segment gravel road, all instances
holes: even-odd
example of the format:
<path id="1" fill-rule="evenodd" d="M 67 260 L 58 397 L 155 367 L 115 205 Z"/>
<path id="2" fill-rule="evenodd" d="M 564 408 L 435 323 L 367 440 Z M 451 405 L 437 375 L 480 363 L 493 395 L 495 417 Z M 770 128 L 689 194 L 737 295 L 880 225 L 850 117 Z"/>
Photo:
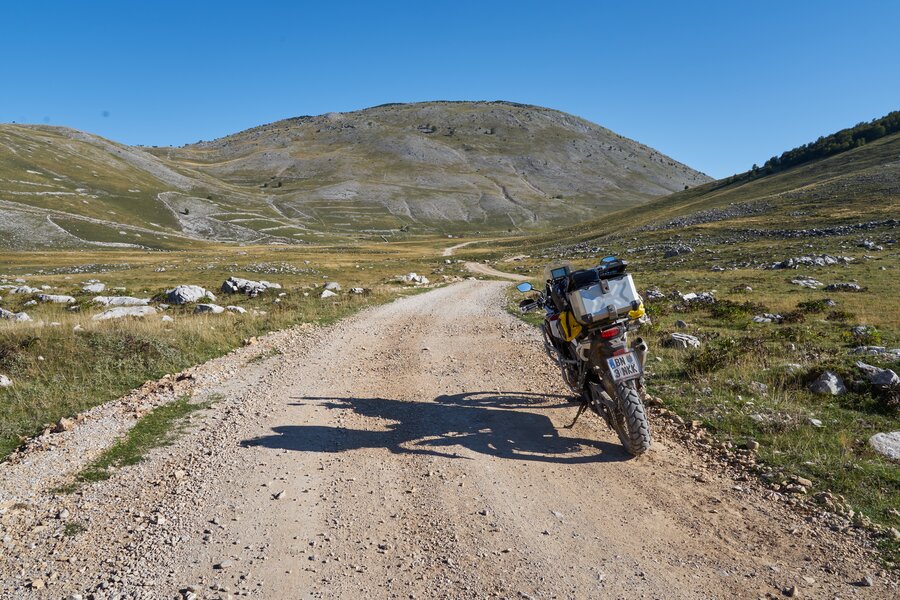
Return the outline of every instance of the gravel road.
<path id="1" fill-rule="evenodd" d="M 896 598 L 894 583 L 847 537 L 810 523 L 751 482 L 737 482 L 659 431 L 649 456 L 632 460 L 597 419 L 587 415 L 572 429 L 563 429 L 575 413 L 540 345 L 536 331 L 503 311 L 503 282 L 470 280 L 369 310 L 325 329 L 283 331 L 194 371 L 195 397 L 214 401 L 178 442 L 78 494 L 30 496 L 0 515 L 5 540 L 0 559 L 0 597 L 66 598 L 69 593 L 96 598 L 631 598 L 688 599 L 780 597 L 784 593 L 820 598 Z M 57 534 L 62 519 L 84 523 L 86 530 L 73 536 Z M 249 360 L 269 348 L 278 349 L 263 360 Z M 874 577 L 869 588 L 854 585 L 867 575 Z"/>
<path id="2" fill-rule="evenodd" d="M 466 262 L 465 265 L 470 272 L 477 274 L 515 281 L 528 281 L 529 278 L 521 275 L 504 272 L 482 263 L 474 262 Z"/>

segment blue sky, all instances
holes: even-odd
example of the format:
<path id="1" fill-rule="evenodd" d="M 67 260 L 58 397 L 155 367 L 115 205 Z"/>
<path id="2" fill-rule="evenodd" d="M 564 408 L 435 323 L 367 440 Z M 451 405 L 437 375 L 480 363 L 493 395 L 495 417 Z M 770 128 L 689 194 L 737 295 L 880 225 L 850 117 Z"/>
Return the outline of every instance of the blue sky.
<path id="1" fill-rule="evenodd" d="M 715 177 L 725 176 L 826 133 L 900 109 L 900 1 L 797 2 L 514 1 L 358 2 L 190 1 L 114 2 L 17 0 L 0 4 L 0 122 L 46 123 L 71 126 L 131 144 L 176 145 L 219 136 L 284 117 L 356 109 L 383 103 L 441 99 L 504 99 L 547 106 L 574 113 L 651 146 Z"/>

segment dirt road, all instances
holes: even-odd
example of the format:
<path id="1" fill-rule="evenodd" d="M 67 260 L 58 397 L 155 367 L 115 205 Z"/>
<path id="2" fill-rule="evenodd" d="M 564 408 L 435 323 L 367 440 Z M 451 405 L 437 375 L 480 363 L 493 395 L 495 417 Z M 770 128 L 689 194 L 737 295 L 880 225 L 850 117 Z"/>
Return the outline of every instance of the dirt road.
<path id="1" fill-rule="evenodd" d="M 515 281 L 528 281 L 529 278 L 521 275 L 504 272 L 482 263 L 474 262 L 466 262 L 465 265 L 468 270 L 473 273 L 510 280 Z"/>
<path id="2" fill-rule="evenodd" d="M 75 495 L 22 500 L 44 530 L 19 533 L 13 508 L 0 521 L 16 537 L 5 541 L 0 596 L 54 598 L 93 593 L 95 598 L 515 598 L 774 598 L 793 585 L 805 597 L 889 598 L 897 593 L 862 552 L 836 533 L 808 523 L 750 483 L 740 483 L 710 470 L 679 444 L 659 435 L 649 456 L 633 461 L 596 419 L 586 417 L 572 429 L 562 429 L 575 412 L 540 348 L 535 331 L 502 311 L 502 282 L 467 281 L 373 309 L 315 333 L 283 332 L 196 371 L 197 396 L 215 403 L 174 446 L 155 452 L 151 458 Z M 87 530 L 73 535 L 53 535 L 61 507 Z M 874 587 L 854 587 L 853 582 L 875 574 Z M 39 589 L 28 589 L 28 582 L 40 577 Z"/>

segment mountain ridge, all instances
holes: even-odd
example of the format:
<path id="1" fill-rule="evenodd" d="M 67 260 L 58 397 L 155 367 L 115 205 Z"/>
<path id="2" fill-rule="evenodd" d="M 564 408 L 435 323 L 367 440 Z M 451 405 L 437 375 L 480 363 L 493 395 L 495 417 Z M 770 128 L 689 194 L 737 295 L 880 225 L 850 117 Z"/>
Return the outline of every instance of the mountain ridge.
<path id="1" fill-rule="evenodd" d="M 235 242 L 311 242 L 335 236 L 372 236 L 407 228 L 422 234 L 539 229 L 592 217 L 711 180 L 706 176 L 652 149 L 581 118 L 557 110 L 504 101 L 479 102 L 439 101 L 407 104 L 389 104 L 351 112 L 295 117 L 261 125 L 212 140 L 176 147 L 129 146 L 74 129 L 37 125 L 0 125 L 0 210 L 6 214 L 6 234 L 19 221 L 33 221 L 42 214 L 59 229 L 47 246 L 120 243 L 165 248 L 184 239 Z M 25 225 L 15 239 L 27 239 L 29 227 Z"/>

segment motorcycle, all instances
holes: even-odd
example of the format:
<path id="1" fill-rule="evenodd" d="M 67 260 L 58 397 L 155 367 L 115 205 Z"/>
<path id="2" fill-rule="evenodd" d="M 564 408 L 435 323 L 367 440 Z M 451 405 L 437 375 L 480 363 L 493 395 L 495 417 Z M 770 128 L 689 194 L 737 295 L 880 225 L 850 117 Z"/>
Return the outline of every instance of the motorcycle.
<path id="1" fill-rule="evenodd" d="M 564 380 L 581 404 L 569 429 L 588 408 L 597 413 L 617 434 L 626 451 L 636 456 L 646 453 L 651 444 L 650 427 L 643 400 L 645 393 L 643 374 L 645 370 L 648 346 L 640 336 L 629 344 L 629 334 L 649 321 L 630 274 L 626 274 L 627 262 L 611 256 L 603 259 L 597 267 L 575 271 L 567 264 L 548 267 L 545 273 L 546 285 L 544 292 L 535 291 L 530 283 L 519 284 L 517 288 L 521 293 L 536 292 L 518 304 L 525 313 L 543 308 L 545 312 L 541 328 L 545 350 L 560 369 Z"/>

